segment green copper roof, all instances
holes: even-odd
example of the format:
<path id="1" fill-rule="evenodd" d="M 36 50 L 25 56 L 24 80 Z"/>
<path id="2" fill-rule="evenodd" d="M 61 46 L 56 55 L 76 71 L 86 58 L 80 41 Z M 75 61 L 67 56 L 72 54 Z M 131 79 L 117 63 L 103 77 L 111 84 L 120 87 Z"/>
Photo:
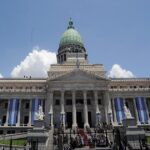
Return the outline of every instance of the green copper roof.
<path id="1" fill-rule="evenodd" d="M 61 38 L 60 42 L 60 46 L 64 46 L 70 44 L 74 44 L 82 46 L 84 45 L 81 37 L 79 33 L 80 32 L 77 32 L 74 28 L 73 23 L 74 22 L 70 19 L 67 30 L 64 32 Z"/>

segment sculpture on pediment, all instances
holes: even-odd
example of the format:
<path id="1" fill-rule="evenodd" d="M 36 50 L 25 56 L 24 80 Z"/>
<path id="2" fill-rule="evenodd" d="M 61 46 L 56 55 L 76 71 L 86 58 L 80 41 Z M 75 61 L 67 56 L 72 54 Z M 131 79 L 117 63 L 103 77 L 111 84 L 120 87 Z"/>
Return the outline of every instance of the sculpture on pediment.
<path id="1" fill-rule="evenodd" d="M 132 118 L 131 112 L 130 111 L 128 107 L 127 109 L 127 107 L 124 103 L 124 110 L 125 118 L 128 118 L 126 119 L 131 118 Z"/>
<path id="2" fill-rule="evenodd" d="M 37 120 L 43 120 L 44 116 L 44 115 L 43 111 L 42 106 L 39 105 L 39 109 L 38 112 L 35 113 L 36 119 Z"/>

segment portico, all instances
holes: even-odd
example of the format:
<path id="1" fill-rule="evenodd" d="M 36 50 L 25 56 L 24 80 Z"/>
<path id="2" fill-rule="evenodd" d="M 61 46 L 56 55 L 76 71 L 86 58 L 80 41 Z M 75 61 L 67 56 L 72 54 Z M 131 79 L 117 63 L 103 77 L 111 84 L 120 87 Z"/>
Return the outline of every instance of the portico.
<path id="1" fill-rule="evenodd" d="M 52 110 L 51 108 L 51 112 L 53 115 L 54 116 L 50 118 L 51 126 L 59 126 L 63 126 L 64 128 L 71 127 L 75 129 L 77 127 L 83 128 L 88 127 L 95 127 L 97 124 L 97 114 L 100 113 L 101 117 L 101 123 L 105 121 L 106 121 L 105 114 L 106 113 L 103 104 L 105 100 L 102 91 L 96 91 L 98 90 L 93 91 L 89 90 L 68 90 L 58 91 L 58 90 L 52 92 L 53 98 L 51 96 L 51 101 L 53 101 L 53 106 L 51 106 L 49 107 L 54 109 Z"/>

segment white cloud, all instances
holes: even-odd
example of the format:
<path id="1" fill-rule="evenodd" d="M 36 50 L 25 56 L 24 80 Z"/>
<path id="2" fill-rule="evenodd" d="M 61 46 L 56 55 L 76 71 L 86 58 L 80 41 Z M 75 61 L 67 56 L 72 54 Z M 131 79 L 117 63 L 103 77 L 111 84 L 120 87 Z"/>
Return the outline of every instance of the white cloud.
<path id="1" fill-rule="evenodd" d="M 47 77 L 47 72 L 49 69 L 51 64 L 57 63 L 56 62 L 56 54 L 53 52 L 51 52 L 47 50 L 40 50 L 37 48 L 36 48 L 32 50 L 33 51 L 29 53 L 21 63 L 20 61 L 20 64 L 15 67 L 14 68 L 11 73 L 11 76 L 14 77 L 24 77 L 25 74 L 25 76 L 40 77 Z"/>
<path id="2" fill-rule="evenodd" d="M 3 76 L 4 75 L 0 74 L 0 78 L 3 78 Z"/>
<path id="3" fill-rule="evenodd" d="M 135 77 L 133 73 L 131 71 L 124 69 L 119 65 L 118 64 L 114 64 L 108 74 L 108 77 L 115 78 L 131 78 Z"/>

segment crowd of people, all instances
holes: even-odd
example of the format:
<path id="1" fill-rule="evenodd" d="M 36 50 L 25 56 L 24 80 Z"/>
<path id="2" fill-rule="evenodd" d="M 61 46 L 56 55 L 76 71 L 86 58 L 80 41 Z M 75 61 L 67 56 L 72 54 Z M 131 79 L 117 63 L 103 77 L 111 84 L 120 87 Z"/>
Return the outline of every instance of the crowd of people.
<path id="1" fill-rule="evenodd" d="M 100 134 L 96 135 L 97 134 L 91 134 L 88 139 L 90 139 L 88 141 L 90 146 L 91 144 L 91 146 L 94 145 L 92 146 L 103 147 L 108 146 L 108 142 L 109 143 L 107 138 L 106 138 L 104 134 Z"/>
<path id="2" fill-rule="evenodd" d="M 65 150 L 79 148 L 86 146 L 95 147 L 95 146 L 98 147 L 103 147 L 108 146 L 110 145 L 109 141 L 106 136 L 104 130 L 100 129 L 102 128 L 97 128 L 95 132 L 95 129 L 93 133 L 90 129 L 87 129 L 88 132 L 84 132 L 85 135 L 83 135 L 83 133 L 81 134 L 80 130 L 77 130 L 77 132 L 73 132 L 69 134 L 62 133 L 56 134 L 54 136 L 54 145 L 60 145 L 61 142 L 63 146 L 63 144 L 67 146 L 64 146 L 64 148 Z M 87 137 L 87 143 L 85 140 L 85 136 Z"/>
<path id="3" fill-rule="evenodd" d="M 78 135 L 74 136 L 76 137 L 71 137 L 70 144 L 70 145 L 73 149 L 76 148 L 83 147 L 85 145 L 84 142 L 83 138 L 80 134 Z"/>

